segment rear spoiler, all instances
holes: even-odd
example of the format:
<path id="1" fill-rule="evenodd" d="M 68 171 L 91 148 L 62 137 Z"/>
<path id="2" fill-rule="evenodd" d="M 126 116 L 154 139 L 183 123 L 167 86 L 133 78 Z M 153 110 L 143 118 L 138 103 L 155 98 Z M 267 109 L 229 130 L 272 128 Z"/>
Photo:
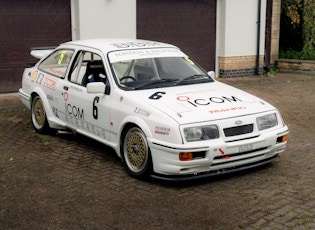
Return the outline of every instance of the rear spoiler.
<path id="1" fill-rule="evenodd" d="M 30 48 L 30 52 L 31 56 L 32 56 L 36 58 L 40 59 L 46 56 L 51 53 L 52 53 L 52 51 L 58 46 L 48 46 L 46 47 L 34 47 Z"/>

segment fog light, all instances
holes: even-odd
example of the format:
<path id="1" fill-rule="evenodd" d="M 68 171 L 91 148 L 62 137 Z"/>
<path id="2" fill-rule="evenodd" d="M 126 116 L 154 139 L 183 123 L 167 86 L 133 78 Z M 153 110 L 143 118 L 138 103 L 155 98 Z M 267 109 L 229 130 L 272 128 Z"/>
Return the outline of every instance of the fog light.
<path id="1" fill-rule="evenodd" d="M 179 155 L 179 160 L 182 161 L 188 161 L 193 160 L 193 153 L 191 152 L 181 152 Z"/>
<path id="2" fill-rule="evenodd" d="M 285 135 L 277 138 L 277 143 L 282 143 L 287 141 L 287 139 L 288 135 Z"/>

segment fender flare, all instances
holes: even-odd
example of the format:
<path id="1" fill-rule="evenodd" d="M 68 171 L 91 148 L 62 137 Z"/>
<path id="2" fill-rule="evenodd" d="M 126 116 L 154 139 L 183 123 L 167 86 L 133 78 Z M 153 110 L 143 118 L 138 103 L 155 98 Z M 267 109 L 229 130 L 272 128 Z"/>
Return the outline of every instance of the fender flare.
<path id="1" fill-rule="evenodd" d="M 133 116 L 128 116 L 122 120 L 121 125 L 119 129 L 118 138 L 119 142 L 117 146 L 118 148 L 116 152 L 118 155 L 119 153 L 119 157 L 121 157 L 121 146 L 122 142 L 123 134 L 124 129 L 129 125 L 127 124 L 132 124 L 139 127 L 144 133 L 147 138 L 148 138 L 152 137 L 152 133 L 149 127 L 145 121 L 139 117 Z"/>

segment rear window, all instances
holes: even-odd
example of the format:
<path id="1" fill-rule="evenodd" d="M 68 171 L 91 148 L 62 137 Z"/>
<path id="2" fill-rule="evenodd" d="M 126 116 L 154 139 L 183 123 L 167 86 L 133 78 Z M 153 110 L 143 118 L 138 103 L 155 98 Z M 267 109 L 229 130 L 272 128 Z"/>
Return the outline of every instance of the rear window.
<path id="1" fill-rule="evenodd" d="M 57 50 L 51 54 L 43 61 L 39 64 L 38 69 L 49 74 L 60 78 L 64 78 L 74 52 L 73 50 L 62 49 L 58 50 Z"/>

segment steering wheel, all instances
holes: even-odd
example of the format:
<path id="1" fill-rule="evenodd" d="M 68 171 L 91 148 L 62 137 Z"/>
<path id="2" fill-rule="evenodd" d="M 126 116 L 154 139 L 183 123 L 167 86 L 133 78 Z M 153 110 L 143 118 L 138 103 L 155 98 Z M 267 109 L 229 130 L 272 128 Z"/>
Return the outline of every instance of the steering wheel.
<path id="1" fill-rule="evenodd" d="M 120 81 L 121 82 L 127 82 L 128 78 L 129 79 L 133 81 L 137 81 L 136 80 L 134 77 L 130 76 L 125 76 L 121 78 Z"/>

